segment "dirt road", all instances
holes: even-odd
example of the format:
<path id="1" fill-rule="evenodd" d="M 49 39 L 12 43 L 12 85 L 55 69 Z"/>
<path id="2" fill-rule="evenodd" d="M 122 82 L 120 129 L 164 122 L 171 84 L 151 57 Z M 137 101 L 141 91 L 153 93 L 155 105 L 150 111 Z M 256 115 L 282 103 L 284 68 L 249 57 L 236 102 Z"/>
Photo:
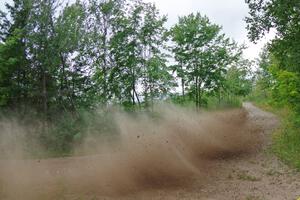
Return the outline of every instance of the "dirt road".
<path id="1" fill-rule="evenodd" d="M 180 189 L 173 191 L 158 190 L 155 195 L 154 193 L 147 194 L 141 193 L 136 199 L 190 199 L 213 200 L 295 200 L 300 197 L 300 174 L 291 169 L 281 162 L 271 153 L 269 148 L 271 143 L 272 132 L 279 125 L 278 119 L 272 114 L 261 110 L 250 103 L 244 103 L 244 107 L 248 113 L 247 119 L 249 120 L 249 125 L 258 126 L 260 131 L 258 136 L 262 141 L 262 147 L 255 152 L 253 152 L 228 158 L 212 160 L 207 167 L 214 169 L 205 176 L 205 180 L 201 177 L 197 178 L 191 187 Z"/>
<path id="2" fill-rule="evenodd" d="M 69 200 L 126 199 L 187 199 L 220 200 L 296 200 L 300 195 L 300 175 L 280 162 L 268 150 L 271 140 L 271 133 L 278 125 L 278 121 L 275 116 L 257 108 L 250 103 L 244 103 L 244 109 L 203 115 L 198 117 L 198 114 L 181 111 L 168 111 L 165 119 L 160 122 L 149 123 L 147 119 L 130 121 L 122 119 L 120 125 L 124 134 L 133 133 L 130 137 L 126 136 L 119 150 L 95 156 L 39 160 L 0 160 L 0 199 L 6 200 L 63 199 Z M 158 132 L 161 134 L 144 134 L 145 130 L 153 132 Z"/>
<path id="3" fill-rule="evenodd" d="M 214 175 L 212 183 L 205 185 L 205 187 L 201 189 L 202 196 L 208 199 L 230 199 L 261 200 L 294 200 L 300 197 L 300 174 L 294 170 L 290 169 L 276 158 L 273 154 L 271 154 L 268 148 L 271 142 L 272 132 L 278 125 L 278 121 L 274 115 L 270 113 L 261 110 L 249 103 L 245 103 L 244 106 L 249 114 L 249 120 L 260 127 L 263 141 L 263 147 L 258 152 L 234 159 L 226 160 L 221 160 L 215 163 L 220 166 L 220 170 Z"/>

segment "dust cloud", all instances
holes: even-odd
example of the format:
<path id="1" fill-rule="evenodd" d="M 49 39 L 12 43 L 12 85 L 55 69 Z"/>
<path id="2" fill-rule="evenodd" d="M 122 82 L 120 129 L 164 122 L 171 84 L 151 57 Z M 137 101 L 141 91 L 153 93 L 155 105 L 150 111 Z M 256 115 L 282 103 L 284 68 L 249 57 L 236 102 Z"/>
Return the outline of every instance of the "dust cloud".
<path id="1" fill-rule="evenodd" d="M 106 197 L 118 199 L 124 196 L 133 195 L 143 191 L 188 187 L 195 179 L 200 180 L 205 184 L 205 178 L 218 169 L 212 163 L 217 159 L 231 159 L 248 154 L 260 147 L 259 129 L 249 122 L 247 112 L 242 109 L 230 110 L 219 112 L 198 112 L 169 105 L 161 105 L 156 107 L 153 114 L 130 114 L 118 111 L 114 113 L 114 121 L 120 134 L 116 142 L 108 141 L 102 142 L 101 137 L 95 138 L 86 138 L 86 142 L 76 147 L 79 153 L 83 151 L 89 152 L 89 142 L 93 141 L 101 145 L 96 154 L 88 156 L 75 156 L 66 158 L 38 159 L 22 159 L 22 148 L 17 147 L 22 143 L 16 141 L 23 141 L 22 134 L 22 128 L 11 122 L 1 122 L 1 137 L 0 148 L 13 149 L 14 154 L 18 155 L 17 159 L 12 157 L 0 160 L 0 199 L 23 199 L 27 200 L 44 199 L 91 199 L 95 197 Z"/>

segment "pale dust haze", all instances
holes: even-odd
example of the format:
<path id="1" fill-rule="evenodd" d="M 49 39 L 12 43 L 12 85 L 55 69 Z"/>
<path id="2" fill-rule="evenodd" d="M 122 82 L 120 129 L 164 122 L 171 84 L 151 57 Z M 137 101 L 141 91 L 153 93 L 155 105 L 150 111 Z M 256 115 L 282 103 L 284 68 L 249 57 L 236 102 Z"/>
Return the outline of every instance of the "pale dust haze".
<path id="1" fill-rule="evenodd" d="M 11 154 L 4 159 L 0 160 L 0 199 L 7 200 L 74 199 L 108 199 L 133 198 L 140 193 L 154 193 L 162 190 L 167 191 L 176 190 L 176 188 L 188 188 L 195 179 L 201 180 L 201 184 L 206 184 L 206 178 L 219 168 L 213 164 L 215 160 L 226 159 L 232 159 L 239 156 L 247 156 L 260 147 L 259 129 L 247 120 L 247 112 L 242 109 L 209 113 L 197 113 L 191 110 L 180 108 L 170 105 L 162 105 L 155 108 L 155 117 L 146 114 L 130 115 L 123 112 L 114 112 L 114 119 L 120 134 L 119 138 L 114 142 L 104 142 L 99 138 L 95 139 L 87 138 L 86 142 L 77 147 L 78 152 L 84 151 L 89 152 L 89 140 L 100 144 L 96 153 L 91 156 L 75 156 L 67 158 L 61 158 L 34 160 L 22 159 L 22 143 L 26 140 L 24 132 L 29 129 L 20 127 L 13 121 L 1 121 L 1 137 L 0 148 Z M 40 148 L 39 144 L 34 144 L 32 148 Z"/>

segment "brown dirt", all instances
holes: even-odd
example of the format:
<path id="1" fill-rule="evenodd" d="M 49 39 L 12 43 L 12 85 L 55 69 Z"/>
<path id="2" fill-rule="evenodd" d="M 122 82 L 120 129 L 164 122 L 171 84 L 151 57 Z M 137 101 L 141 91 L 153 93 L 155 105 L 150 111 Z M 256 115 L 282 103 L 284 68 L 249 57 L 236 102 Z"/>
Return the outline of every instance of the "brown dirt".
<path id="1" fill-rule="evenodd" d="M 146 116 L 132 117 L 124 114 L 118 113 L 115 118 L 121 132 L 121 142 L 117 148 L 107 149 L 94 156 L 64 158 L 40 160 L 0 160 L 0 199 L 6 200 L 64 199 L 68 200 L 125 199 L 176 199 L 231 200 L 235 199 L 256 200 L 261 199 L 284 200 L 282 199 L 293 200 L 300 196 L 300 175 L 277 160 L 268 150 L 272 131 L 278 124 L 276 117 L 269 113 L 264 112 L 249 103 L 244 103 L 244 109 L 210 113 L 196 113 L 182 109 L 165 106 L 158 109 L 162 117 L 158 120 L 151 120 Z M 89 145 L 83 145 L 80 149 L 87 149 Z"/>

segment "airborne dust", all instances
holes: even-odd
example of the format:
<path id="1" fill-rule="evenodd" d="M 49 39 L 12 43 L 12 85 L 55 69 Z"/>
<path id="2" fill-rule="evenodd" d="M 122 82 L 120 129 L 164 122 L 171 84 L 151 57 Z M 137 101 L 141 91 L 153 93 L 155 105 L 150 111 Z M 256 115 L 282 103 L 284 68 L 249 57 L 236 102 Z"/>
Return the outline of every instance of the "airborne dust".
<path id="1" fill-rule="evenodd" d="M 247 120 L 247 112 L 242 109 L 208 113 L 204 112 L 198 113 L 191 110 L 168 105 L 162 105 L 155 108 L 155 117 L 147 114 L 130 115 L 123 112 L 114 112 L 114 119 L 120 134 L 117 142 L 104 144 L 101 138 L 87 138 L 86 141 L 97 140 L 101 146 L 95 154 L 88 156 L 76 156 L 65 158 L 41 159 L 22 159 L 22 148 L 16 148 L 23 141 L 22 128 L 12 121 L 1 121 L 0 149 L 9 152 L 9 148 L 13 149 L 10 157 L 0 160 L 0 199 L 27 200 L 44 199 L 102 199 L 106 198 L 119 199 L 127 196 L 131 197 L 145 191 L 168 190 L 190 186 L 195 179 L 200 180 L 205 184 L 206 177 L 218 169 L 212 163 L 217 159 L 233 159 L 240 156 L 244 156 L 256 150 L 260 145 L 259 130 Z M 78 145 L 77 150 L 89 152 L 89 143 L 84 141 L 82 145 Z M 40 145 L 33 145 L 34 149 Z"/>

